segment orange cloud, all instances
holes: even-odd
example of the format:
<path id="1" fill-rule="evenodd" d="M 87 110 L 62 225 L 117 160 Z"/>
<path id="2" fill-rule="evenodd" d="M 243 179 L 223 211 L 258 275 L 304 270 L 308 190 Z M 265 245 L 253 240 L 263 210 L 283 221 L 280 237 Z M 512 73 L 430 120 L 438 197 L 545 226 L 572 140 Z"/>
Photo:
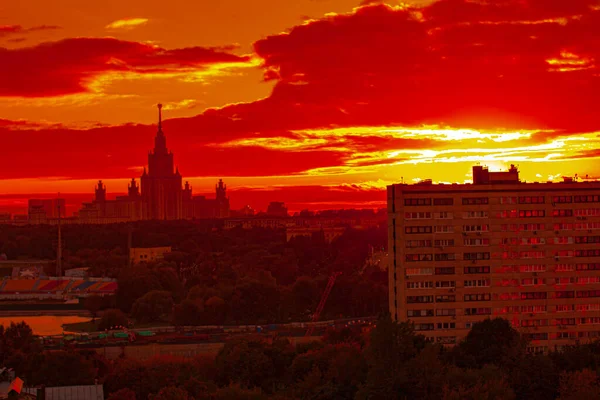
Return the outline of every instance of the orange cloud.
<path id="1" fill-rule="evenodd" d="M 112 30 L 117 29 L 127 29 L 127 30 L 135 28 L 144 25 L 148 22 L 148 18 L 127 18 L 118 20 L 112 22 L 106 26 L 106 29 Z"/>

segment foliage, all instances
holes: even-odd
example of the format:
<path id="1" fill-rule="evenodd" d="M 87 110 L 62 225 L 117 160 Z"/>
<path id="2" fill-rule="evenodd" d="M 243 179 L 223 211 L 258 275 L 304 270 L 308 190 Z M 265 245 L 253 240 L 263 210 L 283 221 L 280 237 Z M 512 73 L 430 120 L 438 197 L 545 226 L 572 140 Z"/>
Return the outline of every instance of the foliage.
<path id="1" fill-rule="evenodd" d="M 148 399 L 151 400 L 189 400 L 191 399 L 188 392 L 184 389 L 179 388 L 174 386 L 170 386 L 161 389 L 158 393 L 154 395 L 150 395 Z"/>
<path id="2" fill-rule="evenodd" d="M 157 291 L 159 290 L 149 292 L 134 302 L 131 313 L 132 317 L 141 322 L 154 322 L 163 318 L 171 314 L 173 307 L 173 301 L 172 294 L 167 291 Z"/>
<path id="3" fill-rule="evenodd" d="M 111 329 L 118 326 L 128 326 L 128 321 L 127 317 L 121 310 L 117 309 L 110 309 L 105 311 L 104 311 L 98 325 L 98 329 L 102 331 L 103 330 Z"/>
<path id="4" fill-rule="evenodd" d="M 580 371 L 574 371 L 570 372 L 566 371 L 562 372 L 560 376 L 559 400 L 565 400 L 594 399 L 600 399 L 600 385 L 598 373 L 589 369 L 585 369 Z"/>
<path id="5" fill-rule="evenodd" d="M 130 389 L 126 388 L 124 388 L 110 394 L 110 395 L 107 400 L 136 400 L 136 397 L 135 392 Z"/>

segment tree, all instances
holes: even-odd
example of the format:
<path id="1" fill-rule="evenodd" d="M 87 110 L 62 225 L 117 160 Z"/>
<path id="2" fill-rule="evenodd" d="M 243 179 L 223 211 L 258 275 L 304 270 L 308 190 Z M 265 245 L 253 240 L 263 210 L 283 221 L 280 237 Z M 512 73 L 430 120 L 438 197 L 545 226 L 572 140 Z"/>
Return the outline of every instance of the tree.
<path id="1" fill-rule="evenodd" d="M 538 400 L 552 399 L 556 398 L 558 392 L 559 372 L 549 356 L 542 354 L 525 354 L 515 362 L 510 365 L 504 367 L 509 379 L 510 384 L 519 399 Z"/>
<path id="2" fill-rule="evenodd" d="M 585 400 L 600 399 L 600 387 L 597 372 L 587 369 L 579 371 L 568 372 L 566 371 L 560 374 L 560 379 L 559 400 Z"/>
<path id="3" fill-rule="evenodd" d="M 65 386 L 88 385 L 93 384 L 96 376 L 96 372 L 92 361 L 84 357 L 79 353 L 71 351 L 54 351 L 52 352 L 46 352 L 30 360 L 31 364 L 30 369 L 30 373 L 27 379 L 28 384 L 33 386 L 43 384 L 50 387 L 57 386 Z"/>
<path id="4" fill-rule="evenodd" d="M 377 320 L 376 326 L 371 332 L 368 346 L 365 352 L 369 366 L 369 370 L 366 382 L 357 395 L 357 399 L 397 399 L 404 395 L 408 384 L 408 377 L 407 362 L 417 356 L 426 346 L 425 338 L 421 335 L 415 335 L 413 325 L 405 322 L 399 323 L 392 321 L 388 313 Z"/>
<path id="5" fill-rule="evenodd" d="M 480 369 L 462 369 L 455 367 L 450 368 L 446 377 L 447 382 L 442 391 L 444 400 L 460 400 L 464 399 L 471 400 L 494 400 L 498 399 L 507 400 L 511 400 L 515 399 L 515 394 L 508 384 L 502 371 L 496 366 L 490 364 Z"/>
<path id="6" fill-rule="evenodd" d="M 173 316 L 173 323 L 177 326 L 193 326 L 201 324 L 201 315 L 202 311 L 203 311 L 198 303 L 187 299 L 182 302 L 174 307 Z"/>
<path id="7" fill-rule="evenodd" d="M 499 366 L 503 366 L 513 363 L 525 353 L 527 343 L 506 319 L 498 318 L 494 318 L 475 323 L 465 338 L 459 345 L 454 348 L 454 360 L 457 365 L 463 367 L 480 368 L 487 364 L 494 364 Z"/>
<path id="8" fill-rule="evenodd" d="M 118 286 L 116 294 L 118 307 L 125 312 L 130 312 L 132 306 L 135 301 L 147 293 L 154 290 L 162 290 L 162 286 L 159 278 L 150 268 L 140 266 L 130 268 L 126 268 L 122 270 L 118 278 Z"/>
<path id="9" fill-rule="evenodd" d="M 121 310 L 117 309 L 108 309 L 103 313 L 97 328 L 101 330 L 111 329 L 118 326 L 128 326 L 128 321 L 127 317 Z"/>
<path id="10" fill-rule="evenodd" d="M 215 324 L 219 324 L 223 323 L 225 319 L 226 305 L 225 301 L 221 297 L 214 296 L 206 300 L 205 305 L 205 310 L 207 322 Z"/>
<path id="11" fill-rule="evenodd" d="M 149 396 L 149 400 L 190 400 L 189 393 L 185 390 L 174 386 L 170 386 L 161 389 L 157 394 Z"/>
<path id="12" fill-rule="evenodd" d="M 124 388 L 110 394 L 110 395 L 107 400 L 136 400 L 136 397 L 135 392 L 128 388 Z"/>
<path id="13" fill-rule="evenodd" d="M 173 308 L 173 301 L 171 293 L 167 291 L 151 291 L 135 301 L 133 305 L 131 314 L 133 318 L 140 322 L 154 322 L 164 317 L 172 312 Z"/>
<path id="14" fill-rule="evenodd" d="M 269 388 L 271 382 L 271 378 L 276 372 L 272 361 L 265 352 L 267 344 L 259 340 L 254 340 L 233 340 L 226 343 L 224 347 L 220 350 L 215 360 L 218 377 L 218 382 L 225 384 L 236 383 L 249 388 L 256 387 Z"/>
<path id="15" fill-rule="evenodd" d="M 219 389 L 216 392 L 212 397 L 211 400 L 267 400 L 268 397 L 259 390 L 257 389 L 245 389 L 237 385 L 229 385 L 229 386 Z"/>
<path id="16" fill-rule="evenodd" d="M 84 306 L 91 314 L 94 321 L 97 315 L 98 311 L 100 311 L 104 305 L 104 300 L 101 296 L 93 295 L 87 297 L 84 302 Z"/>

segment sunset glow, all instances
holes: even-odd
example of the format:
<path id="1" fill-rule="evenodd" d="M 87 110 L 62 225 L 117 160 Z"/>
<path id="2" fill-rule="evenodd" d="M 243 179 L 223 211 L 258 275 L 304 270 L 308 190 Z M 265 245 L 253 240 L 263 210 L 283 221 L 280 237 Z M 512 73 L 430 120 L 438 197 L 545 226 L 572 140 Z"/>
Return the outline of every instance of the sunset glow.
<path id="1" fill-rule="evenodd" d="M 0 138 L 6 150 L 0 160 L 0 210 L 24 211 L 24 199 L 33 195 L 62 193 L 71 196 L 70 204 L 92 199 L 94 183 L 102 178 L 112 196 L 127 191 L 127 180 L 140 175 L 156 131 L 156 103 L 163 103 L 163 128 L 178 167 L 197 193 L 210 192 L 219 178 L 227 182 L 233 209 L 251 203 L 258 210 L 275 199 L 292 203 L 289 209 L 385 206 L 385 184 L 431 179 L 435 182 L 464 182 L 476 162 L 499 170 L 518 163 L 524 181 L 560 180 L 562 176 L 600 177 L 600 120 L 596 106 L 600 96 L 599 46 L 600 6 L 596 0 L 511 0 L 499 2 L 460 0 L 417 1 L 301 0 L 292 3 L 276 0 L 204 2 L 138 0 L 102 3 L 31 0 L 25 8 L 12 1 L 0 8 Z"/>

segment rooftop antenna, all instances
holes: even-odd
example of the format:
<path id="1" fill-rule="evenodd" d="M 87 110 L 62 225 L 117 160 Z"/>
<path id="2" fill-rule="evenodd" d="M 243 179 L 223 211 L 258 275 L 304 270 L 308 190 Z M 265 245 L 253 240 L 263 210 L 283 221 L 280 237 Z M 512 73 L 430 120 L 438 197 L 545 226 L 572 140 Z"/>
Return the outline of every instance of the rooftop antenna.
<path id="1" fill-rule="evenodd" d="M 57 276 L 60 277 L 62 276 L 62 247 L 61 224 L 61 218 L 60 195 L 60 191 L 58 194 L 57 204 L 58 214 L 58 232 L 57 255 Z"/>

